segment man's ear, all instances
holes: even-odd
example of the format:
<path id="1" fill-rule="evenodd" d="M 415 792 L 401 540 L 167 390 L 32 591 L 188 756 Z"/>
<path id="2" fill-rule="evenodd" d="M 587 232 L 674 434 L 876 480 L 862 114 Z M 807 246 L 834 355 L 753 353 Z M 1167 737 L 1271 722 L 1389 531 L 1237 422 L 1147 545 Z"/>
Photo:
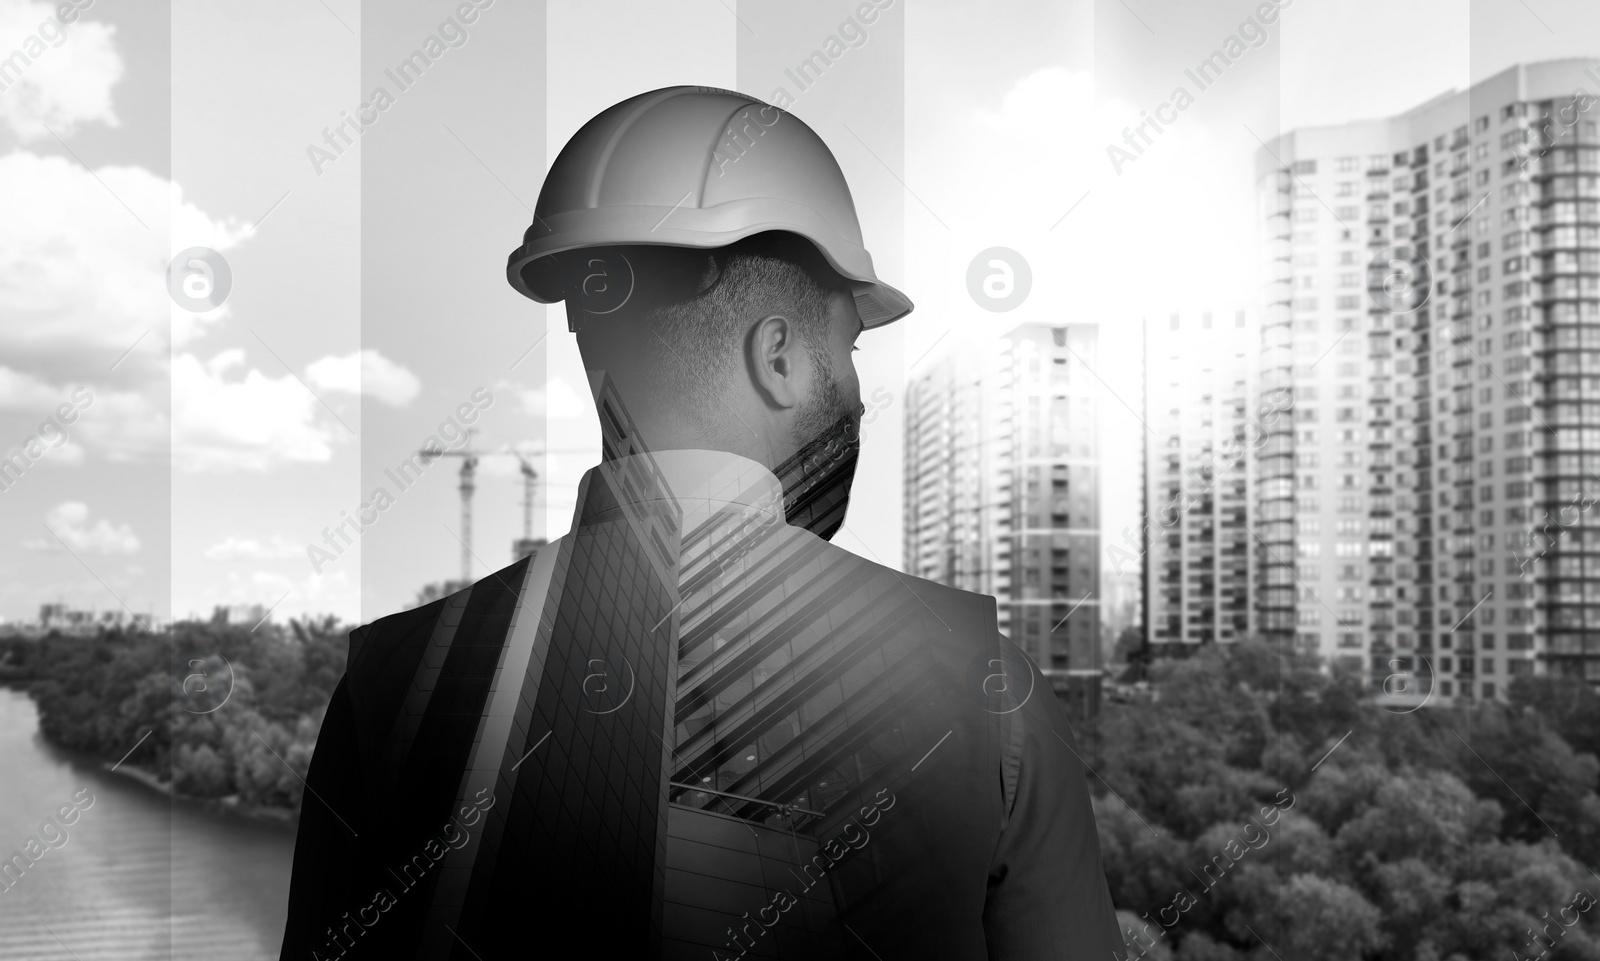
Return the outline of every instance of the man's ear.
<path id="1" fill-rule="evenodd" d="M 777 407 L 786 409 L 798 406 L 802 399 L 809 362 L 796 325 L 785 316 L 774 314 L 763 318 L 753 326 L 747 340 L 747 365 L 756 386 L 770 403 Z"/>

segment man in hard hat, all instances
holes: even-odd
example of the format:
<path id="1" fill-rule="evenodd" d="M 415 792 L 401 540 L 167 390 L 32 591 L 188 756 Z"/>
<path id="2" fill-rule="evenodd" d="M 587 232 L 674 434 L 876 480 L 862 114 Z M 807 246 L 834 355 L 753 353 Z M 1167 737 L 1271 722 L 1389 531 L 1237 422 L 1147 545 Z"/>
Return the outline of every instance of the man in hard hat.
<path id="1" fill-rule="evenodd" d="M 1103 959 L 1123 947 L 1104 879 L 1084 771 L 1064 713 L 1034 664 L 996 631 L 995 600 L 906 576 L 828 543 L 842 522 L 854 473 L 863 407 L 851 354 L 860 333 L 906 315 L 911 302 L 875 277 L 843 176 L 823 142 L 794 116 L 730 91 L 675 86 L 626 100 L 597 115 L 570 140 L 547 176 L 533 224 L 507 267 L 512 287 L 541 303 L 564 301 L 601 415 L 603 462 L 583 477 L 571 533 L 463 592 L 354 631 L 346 674 L 330 705 L 307 778 L 282 957 L 513 957 L 555 947 L 619 957 Z"/>

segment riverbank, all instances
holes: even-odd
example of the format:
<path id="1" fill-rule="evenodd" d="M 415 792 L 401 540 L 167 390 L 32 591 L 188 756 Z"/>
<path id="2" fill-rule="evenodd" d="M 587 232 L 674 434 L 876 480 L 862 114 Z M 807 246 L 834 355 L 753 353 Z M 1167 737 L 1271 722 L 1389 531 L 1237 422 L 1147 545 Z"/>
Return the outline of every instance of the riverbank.
<path id="1" fill-rule="evenodd" d="M 298 814 L 294 809 L 282 807 L 246 804 L 237 794 L 216 798 L 198 797 L 175 792 L 170 779 L 163 780 L 155 773 L 127 764 L 116 765 L 102 759 L 94 759 L 106 772 L 130 779 L 171 799 L 197 805 L 209 810 L 230 812 L 247 818 L 286 823 L 297 822 Z M 51 743 L 52 749 L 68 754 L 81 754 Z M 41 739 L 51 744 L 41 733 Z"/>
<path id="2" fill-rule="evenodd" d="M 344 669 L 349 643 L 339 626 L 326 619 L 321 622 L 293 622 L 287 627 L 264 624 L 260 630 L 217 622 L 184 621 L 174 625 L 170 636 L 106 634 L 94 637 L 49 636 L 35 641 L 0 641 L 0 683 L 27 696 L 37 709 L 40 735 L 51 747 L 80 753 L 84 762 L 172 798 L 254 819 L 282 823 L 295 821 L 324 711 Z M 182 659 L 228 699 L 208 710 L 174 711 L 180 698 L 172 673 Z"/>
<path id="3" fill-rule="evenodd" d="M 170 780 L 162 780 L 157 774 L 135 767 L 125 765 L 114 767 L 110 762 L 104 762 L 100 765 L 109 773 L 134 780 L 140 784 L 171 799 L 194 804 L 212 810 L 227 811 L 244 817 L 288 823 L 297 822 L 297 812 L 287 808 L 245 804 L 237 794 L 218 798 L 205 798 L 182 794 L 174 791 Z"/>
<path id="4" fill-rule="evenodd" d="M 175 792 L 170 779 L 162 779 L 158 774 L 127 763 L 118 763 L 94 754 L 55 743 L 40 730 L 36 736 L 53 751 L 66 758 L 133 781 L 170 799 L 193 804 L 208 810 L 223 811 L 248 818 L 283 823 L 295 823 L 299 814 L 295 809 L 279 806 L 254 805 L 246 803 L 236 794 L 215 798 L 201 797 Z M 37 700 L 32 697 L 28 689 L 29 681 L 0 678 L 0 690 L 12 690 L 23 696 L 37 707 Z"/>

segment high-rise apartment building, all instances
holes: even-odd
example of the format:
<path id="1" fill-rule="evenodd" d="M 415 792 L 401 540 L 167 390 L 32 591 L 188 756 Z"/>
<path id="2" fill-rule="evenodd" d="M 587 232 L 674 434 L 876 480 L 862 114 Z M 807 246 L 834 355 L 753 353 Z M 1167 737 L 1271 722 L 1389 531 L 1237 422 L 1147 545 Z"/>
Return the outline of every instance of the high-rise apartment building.
<path id="1" fill-rule="evenodd" d="M 1600 488 L 1600 140 L 1596 130 L 1600 71 L 1592 61 L 1565 60 L 1518 66 L 1391 118 L 1289 132 L 1257 154 L 1267 265 L 1260 390 L 1292 389 L 1294 416 L 1278 420 L 1257 455 L 1258 608 L 1261 627 L 1381 681 L 1404 670 L 1435 702 L 1503 696 L 1509 680 L 1527 673 L 1571 674 L 1600 683 L 1600 523 L 1578 508 Z"/>
<path id="2" fill-rule="evenodd" d="M 1145 523 L 1140 546 L 1127 545 L 1135 552 L 1143 550 L 1146 632 L 1152 656 L 1184 654 L 1196 644 L 1242 640 L 1251 630 L 1252 547 L 1249 515 L 1254 464 L 1249 450 L 1259 440 L 1257 371 L 1261 335 L 1249 311 L 1235 311 L 1178 314 L 1146 321 L 1144 504 Z M 1126 550 L 1112 550 L 1115 558 L 1131 556 Z"/>
<path id="3" fill-rule="evenodd" d="M 1081 716 L 1096 709 L 1099 686 L 1099 447 L 1097 437 L 1097 326 L 1024 324 L 980 351 L 962 351 L 933 364 L 907 384 L 905 459 L 905 567 L 911 574 L 997 598 L 1000 629 L 1040 665 Z"/>

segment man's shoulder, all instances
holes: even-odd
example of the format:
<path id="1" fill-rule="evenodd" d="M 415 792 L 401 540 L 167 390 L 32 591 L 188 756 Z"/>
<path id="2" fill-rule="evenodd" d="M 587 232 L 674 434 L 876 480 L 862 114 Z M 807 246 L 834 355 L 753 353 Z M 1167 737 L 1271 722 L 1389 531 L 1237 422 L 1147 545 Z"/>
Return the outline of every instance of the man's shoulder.
<path id="1" fill-rule="evenodd" d="M 532 558 L 520 558 L 506 567 L 422 605 L 394 612 L 357 627 L 350 634 L 346 668 L 347 674 L 369 673 L 393 665 L 394 659 L 413 651 L 420 657 L 421 649 L 417 641 L 427 639 L 441 622 L 452 621 L 476 599 L 482 601 L 509 595 L 514 601 L 524 585 L 525 566 Z M 539 552 L 560 550 L 566 538 L 562 537 L 539 547 Z"/>
<path id="2" fill-rule="evenodd" d="M 993 596 L 965 590 L 898 570 L 877 560 L 862 556 L 807 532 L 801 534 L 817 543 L 823 566 L 847 571 L 848 580 L 869 583 L 886 597 L 909 594 L 916 603 L 917 609 L 934 618 L 934 624 L 945 627 L 945 632 L 931 631 L 934 635 L 948 633 L 961 643 L 992 643 L 997 629 L 997 602 Z"/>

